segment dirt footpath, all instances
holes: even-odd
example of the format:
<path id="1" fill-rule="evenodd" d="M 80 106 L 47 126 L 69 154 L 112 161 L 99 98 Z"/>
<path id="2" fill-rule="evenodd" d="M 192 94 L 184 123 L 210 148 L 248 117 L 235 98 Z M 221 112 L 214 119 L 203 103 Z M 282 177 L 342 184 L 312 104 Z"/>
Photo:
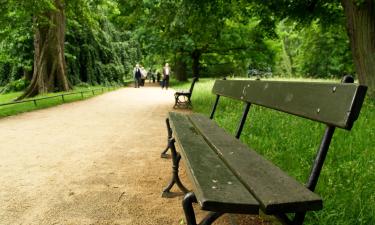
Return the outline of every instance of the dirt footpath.
<path id="1" fill-rule="evenodd" d="M 160 158 L 160 153 L 166 145 L 165 117 L 173 104 L 173 90 L 162 90 L 157 87 L 125 88 L 98 96 L 88 100 L 66 104 L 52 108 L 0 119 L 0 225 L 51 225 L 55 224 L 72 225 L 107 224 L 145 225 L 184 224 L 184 216 L 181 205 L 182 195 L 169 199 L 161 198 L 161 190 L 169 182 L 171 170 L 171 160 Z M 216 224 L 235 224 L 236 217 L 224 216 Z M 248 216 L 245 224 L 259 224 L 258 220 Z M 183 180 L 189 185 L 187 179 L 182 175 Z"/>

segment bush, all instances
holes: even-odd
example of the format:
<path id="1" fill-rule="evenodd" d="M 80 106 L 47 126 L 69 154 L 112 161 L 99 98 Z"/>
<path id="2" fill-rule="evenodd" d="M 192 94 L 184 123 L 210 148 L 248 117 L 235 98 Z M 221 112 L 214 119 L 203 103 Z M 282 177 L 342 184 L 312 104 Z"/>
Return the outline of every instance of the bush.
<path id="1" fill-rule="evenodd" d="M 23 78 L 16 80 L 9 83 L 1 90 L 1 93 L 6 93 L 22 91 L 27 88 L 30 83 L 29 81 Z"/>
<path id="2" fill-rule="evenodd" d="M 74 86 L 79 87 L 87 88 L 91 86 L 89 84 L 84 82 L 81 82 L 77 84 Z"/>

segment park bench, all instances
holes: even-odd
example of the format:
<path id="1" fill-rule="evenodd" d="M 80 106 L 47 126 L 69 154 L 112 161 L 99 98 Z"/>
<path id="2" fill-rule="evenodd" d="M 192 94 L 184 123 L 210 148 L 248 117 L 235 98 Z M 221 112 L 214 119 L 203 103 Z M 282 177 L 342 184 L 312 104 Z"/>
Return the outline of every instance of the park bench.
<path id="1" fill-rule="evenodd" d="M 191 97 L 193 92 L 194 86 L 196 82 L 199 79 L 196 77 L 194 77 L 192 81 L 191 86 L 189 90 L 184 90 L 176 91 L 174 95 L 175 99 L 175 103 L 173 107 L 174 108 L 179 108 L 186 107 L 184 108 L 192 107 L 191 101 Z"/>
<path id="2" fill-rule="evenodd" d="M 354 84 L 352 77 L 345 77 L 341 83 L 289 82 L 276 81 L 224 80 L 217 80 L 214 85 L 212 91 L 216 96 L 216 100 L 209 118 L 201 114 L 183 114 L 171 111 L 167 119 L 168 138 L 168 146 L 171 151 L 173 165 L 172 169 L 173 173 L 171 182 L 163 191 L 164 198 L 171 194 L 170 190 L 175 183 L 186 194 L 183 200 L 183 207 L 188 225 L 197 225 L 194 209 L 191 204 L 198 202 L 202 210 L 211 212 L 198 224 L 211 224 L 224 213 L 258 214 L 260 210 L 269 215 L 273 215 L 286 224 L 303 224 L 306 212 L 322 209 L 323 205 L 321 197 L 314 192 L 332 137 L 336 127 L 350 130 L 358 117 L 367 90 L 366 86 Z M 257 105 L 291 114 L 326 124 L 326 128 L 322 137 L 306 186 L 299 182 L 243 143 L 239 139 L 251 105 Z M 234 137 L 217 125 L 213 119 L 219 100 L 221 96 L 227 97 L 244 102 L 244 110 Z M 192 182 L 192 193 L 181 183 L 178 173 L 181 155 L 186 166 L 187 173 Z"/>

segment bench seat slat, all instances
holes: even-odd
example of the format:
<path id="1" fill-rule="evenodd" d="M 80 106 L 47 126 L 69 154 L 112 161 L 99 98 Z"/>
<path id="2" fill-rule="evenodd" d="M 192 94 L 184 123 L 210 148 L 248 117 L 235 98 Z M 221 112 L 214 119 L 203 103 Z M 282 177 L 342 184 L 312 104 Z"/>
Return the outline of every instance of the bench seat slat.
<path id="1" fill-rule="evenodd" d="M 215 149 L 222 159 L 232 171 L 243 183 L 248 189 L 257 199 L 260 203 L 263 211 L 268 214 L 295 212 L 300 212 L 312 210 L 320 210 L 322 207 L 322 199 L 315 193 L 309 190 L 293 178 L 286 174 L 280 169 L 249 148 L 217 125 L 215 122 L 200 114 L 194 114 L 189 116 L 190 119 L 196 128 L 204 137 L 208 143 L 211 143 L 213 149 Z"/>
<path id="2" fill-rule="evenodd" d="M 185 115 L 172 112 L 169 112 L 169 119 L 178 148 L 183 149 L 180 152 L 186 165 L 188 174 L 193 182 L 194 188 L 197 199 L 203 210 L 224 212 L 258 214 L 259 210 L 259 203 L 226 166 L 216 153 L 210 147 L 203 138 L 197 131 Z"/>

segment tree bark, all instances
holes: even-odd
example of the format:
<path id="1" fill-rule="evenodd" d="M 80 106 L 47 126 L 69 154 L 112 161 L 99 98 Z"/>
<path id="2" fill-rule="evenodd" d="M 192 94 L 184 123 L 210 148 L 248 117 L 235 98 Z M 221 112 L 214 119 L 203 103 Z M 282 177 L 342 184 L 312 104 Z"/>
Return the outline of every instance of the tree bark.
<path id="1" fill-rule="evenodd" d="M 185 62 L 183 60 L 181 56 L 182 55 L 178 55 L 177 57 L 176 55 L 175 67 L 176 79 L 179 81 L 187 81 L 187 66 Z"/>
<path id="2" fill-rule="evenodd" d="M 350 41 L 352 53 L 358 76 L 359 83 L 368 86 L 368 95 L 375 100 L 375 1 L 371 0 L 366 0 L 362 3 L 355 3 L 359 1 L 351 0 L 341 0 L 345 13 L 348 33 Z"/>
<path id="3" fill-rule="evenodd" d="M 200 50 L 199 49 L 195 49 L 192 53 L 191 56 L 193 61 L 192 68 L 193 73 L 193 77 L 195 77 L 199 78 L 200 70 L 200 58 L 202 54 Z"/>
<path id="4" fill-rule="evenodd" d="M 64 53 L 65 27 L 66 22 L 64 5 L 61 0 L 54 0 L 55 9 L 38 16 L 34 17 L 35 32 L 34 35 L 34 70 L 30 85 L 25 92 L 20 98 L 31 97 L 43 93 L 55 91 L 66 91 L 71 89 L 71 86 L 67 78 L 66 69 L 66 65 Z"/>

